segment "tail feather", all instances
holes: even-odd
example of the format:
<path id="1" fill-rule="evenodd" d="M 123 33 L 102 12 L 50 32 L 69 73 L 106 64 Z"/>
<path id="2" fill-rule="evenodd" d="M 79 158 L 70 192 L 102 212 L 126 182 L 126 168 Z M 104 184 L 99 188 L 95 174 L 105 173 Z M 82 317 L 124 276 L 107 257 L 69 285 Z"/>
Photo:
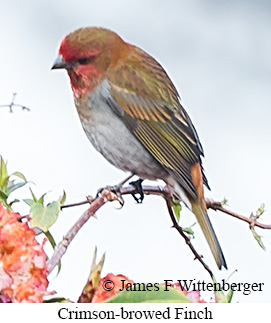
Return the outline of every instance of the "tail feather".
<path id="1" fill-rule="evenodd" d="M 219 269 L 221 269 L 223 265 L 227 270 L 227 265 L 220 245 L 217 238 L 214 230 L 207 213 L 204 200 L 202 202 L 200 201 L 195 201 L 191 202 L 192 211 L 195 215 L 208 243 L 215 260 Z"/>

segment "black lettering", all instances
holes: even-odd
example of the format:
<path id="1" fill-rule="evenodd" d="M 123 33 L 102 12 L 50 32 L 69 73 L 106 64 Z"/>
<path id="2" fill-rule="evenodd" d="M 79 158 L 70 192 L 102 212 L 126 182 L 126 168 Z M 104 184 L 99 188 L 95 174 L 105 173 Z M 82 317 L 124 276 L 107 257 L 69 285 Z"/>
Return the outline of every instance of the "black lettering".
<path id="1" fill-rule="evenodd" d="M 157 283 L 155 283 L 154 286 L 154 288 L 155 286 L 154 291 L 159 291 L 159 284 Z"/>
<path id="2" fill-rule="evenodd" d="M 166 307 L 168 308 L 162 313 L 163 319 L 170 319 L 171 318 L 170 315 L 170 307 Z"/>
<path id="3" fill-rule="evenodd" d="M 95 310 L 95 311 L 92 312 L 91 320 L 92 319 L 97 319 L 98 317 L 99 312 Z"/>
<path id="4" fill-rule="evenodd" d="M 199 314 L 195 311 L 185 311 L 185 319 L 197 319 L 197 314 Z"/>
<path id="5" fill-rule="evenodd" d="M 68 310 L 67 308 L 60 308 L 58 312 L 58 317 L 61 319 L 67 319 L 68 318 L 67 314 Z M 63 309 L 64 311 L 62 314 Z"/>
<path id="6" fill-rule="evenodd" d="M 143 314 L 142 313 L 141 311 L 133 311 L 134 315 L 136 319 L 141 319 Z"/>
<path id="7" fill-rule="evenodd" d="M 125 308 L 123 307 L 121 307 L 121 318 L 124 319 L 132 319 L 132 317 L 128 315 L 131 313 L 127 311 L 123 309 Z"/>
<path id="8" fill-rule="evenodd" d="M 168 291 L 168 287 L 171 287 L 171 283 L 167 283 L 169 282 L 173 282 L 173 280 L 164 280 L 165 284 L 165 288 L 164 291 Z"/>
<path id="9" fill-rule="evenodd" d="M 191 280 L 189 280 L 189 284 L 188 285 L 188 280 L 178 280 L 181 290 L 184 291 L 184 289 L 187 291 L 189 291 L 192 284 L 195 279 Z M 196 288 L 192 289 L 195 290 L 195 289 Z"/>
<path id="10" fill-rule="evenodd" d="M 244 283 L 244 289 L 243 294 L 245 295 L 249 295 L 251 292 L 250 288 L 251 284 L 247 283 Z"/>
<path id="11" fill-rule="evenodd" d="M 175 308 L 175 319 L 180 319 L 183 314 L 184 308 Z"/>
<path id="12" fill-rule="evenodd" d="M 207 291 L 205 290 L 209 291 L 213 291 L 214 287 L 213 283 L 208 283 L 207 285 L 206 283 L 206 288 L 208 289 L 203 289 L 203 291 Z"/>
<path id="13" fill-rule="evenodd" d="M 224 280 L 226 279 L 222 279 L 222 287 L 223 291 L 228 291 L 230 289 L 230 285 Z"/>
<path id="14" fill-rule="evenodd" d="M 134 288 L 133 290 L 136 291 L 146 291 L 145 284 L 143 283 L 135 283 L 133 284 Z"/>
<path id="15" fill-rule="evenodd" d="M 209 310 L 208 309 L 206 306 L 204 309 L 205 310 L 205 314 L 204 319 L 213 319 L 212 312 Z"/>
<path id="16" fill-rule="evenodd" d="M 121 279 L 123 280 L 121 280 L 122 284 L 121 289 L 119 289 L 119 291 L 123 291 L 125 289 L 125 285 L 124 284 L 126 280 Z"/>
<path id="17" fill-rule="evenodd" d="M 262 291 L 262 286 L 265 284 L 263 283 L 259 283 L 259 291 Z"/>
<path id="18" fill-rule="evenodd" d="M 154 285 L 152 283 L 148 283 L 146 286 L 146 290 L 149 291 L 153 291 L 153 289 Z"/>
<path id="19" fill-rule="evenodd" d="M 154 317 L 155 311 L 143 311 L 144 315 L 146 319 L 150 318 L 151 319 Z"/>

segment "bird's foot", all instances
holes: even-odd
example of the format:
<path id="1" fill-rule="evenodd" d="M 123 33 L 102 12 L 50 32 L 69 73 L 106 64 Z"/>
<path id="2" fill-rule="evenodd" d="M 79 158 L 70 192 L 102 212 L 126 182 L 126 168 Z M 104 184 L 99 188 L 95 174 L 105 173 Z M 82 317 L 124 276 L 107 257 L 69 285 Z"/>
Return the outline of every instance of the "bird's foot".
<path id="1" fill-rule="evenodd" d="M 122 208 L 124 204 L 124 200 L 121 194 L 121 189 L 126 182 L 131 179 L 134 175 L 135 174 L 131 174 L 122 181 L 118 184 L 113 186 L 108 185 L 108 186 L 98 189 L 96 196 L 97 198 L 102 192 L 102 191 L 106 190 L 111 192 L 117 196 L 117 200 L 118 200 Z"/>
<path id="2" fill-rule="evenodd" d="M 96 198 L 100 196 L 103 191 L 106 190 L 111 192 L 117 196 L 116 201 L 117 199 L 121 206 L 120 207 L 121 209 L 124 205 L 124 200 L 120 192 L 120 188 L 122 188 L 118 185 L 112 186 L 109 185 L 102 188 L 98 189 L 96 196 Z"/>
<path id="3" fill-rule="evenodd" d="M 144 194 L 142 186 L 143 179 L 139 178 L 138 180 L 130 182 L 128 183 L 131 185 L 136 189 L 136 192 L 132 194 L 133 197 L 137 203 L 142 203 L 144 198 Z M 139 194 L 139 197 L 135 195 L 138 194 Z"/>

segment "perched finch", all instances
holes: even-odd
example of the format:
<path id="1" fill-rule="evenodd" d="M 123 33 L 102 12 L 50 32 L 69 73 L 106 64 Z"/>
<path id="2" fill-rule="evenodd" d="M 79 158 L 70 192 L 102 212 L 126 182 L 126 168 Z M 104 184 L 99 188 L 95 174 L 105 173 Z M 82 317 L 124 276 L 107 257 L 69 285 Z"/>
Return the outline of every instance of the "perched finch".
<path id="1" fill-rule="evenodd" d="M 190 118 L 180 102 L 180 98 L 174 85 L 163 68 L 155 59 L 139 48 L 123 41 L 115 32 L 101 28 L 82 28 L 66 36 L 61 43 L 58 56 L 52 68 L 56 69 L 63 68 L 67 70 L 70 80 L 76 107 L 84 130 L 88 138 L 96 149 L 112 164 L 121 170 L 130 172 L 144 179 L 161 179 L 174 191 L 195 215 L 206 238 L 219 269 L 223 266 L 227 267 L 222 251 L 207 213 L 203 190 L 203 185 L 209 188 L 207 180 L 203 172 L 201 158 L 203 151 L 199 138 Z"/>

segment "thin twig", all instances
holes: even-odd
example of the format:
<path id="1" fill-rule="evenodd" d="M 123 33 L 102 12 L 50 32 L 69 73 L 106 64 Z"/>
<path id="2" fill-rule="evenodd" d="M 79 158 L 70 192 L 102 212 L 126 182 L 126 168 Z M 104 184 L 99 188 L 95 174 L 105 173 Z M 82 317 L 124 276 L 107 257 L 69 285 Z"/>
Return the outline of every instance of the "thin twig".
<path id="1" fill-rule="evenodd" d="M 0 108 L 4 108 L 8 107 L 10 111 L 11 114 L 13 111 L 13 107 L 19 107 L 23 109 L 21 110 L 25 110 L 30 111 L 30 109 L 29 108 L 25 106 L 20 104 L 16 104 L 14 103 L 16 95 L 17 95 L 17 93 L 13 93 L 13 96 L 10 104 L 8 104 L 0 105 Z"/>
<path id="2" fill-rule="evenodd" d="M 213 210 L 222 212 L 243 221 L 248 223 L 251 226 L 249 227 L 254 227 L 256 226 L 263 229 L 271 229 L 271 225 L 261 223 L 257 221 L 254 217 L 250 218 L 239 214 L 224 207 L 221 202 L 213 201 L 209 199 L 206 199 L 206 204 L 207 208 L 213 209 Z"/>
<path id="3" fill-rule="evenodd" d="M 80 202 L 68 204 L 65 204 L 61 206 L 61 210 L 65 208 L 68 208 L 78 206 L 84 205 L 89 203 L 89 200 L 87 199 L 85 200 Z"/>
<path id="4" fill-rule="evenodd" d="M 48 272 L 51 273 L 65 253 L 69 245 L 80 229 L 88 220 L 92 216 L 108 201 L 118 200 L 119 198 L 116 194 L 112 192 L 107 190 L 102 190 L 101 195 L 90 201 L 89 199 L 85 200 L 81 202 L 62 206 L 64 208 L 82 205 L 87 203 L 91 203 L 90 207 L 74 225 L 69 231 L 60 243 L 56 247 L 53 255 L 47 263 Z M 182 236 L 194 255 L 196 260 L 197 258 L 206 270 L 207 270 L 211 277 L 213 277 L 213 273 L 197 252 L 191 242 L 189 237 L 185 234 L 183 230 L 178 224 L 175 216 L 172 210 L 171 198 L 170 191 L 167 187 L 155 186 L 144 186 L 144 193 L 146 194 L 159 195 L 165 198 L 168 209 L 173 225 Z M 120 187 L 121 182 L 118 186 L 120 189 L 120 195 L 136 194 L 136 189 L 131 185 L 124 187 Z M 129 178 L 127 180 L 122 182 L 124 184 Z"/>
<path id="5" fill-rule="evenodd" d="M 47 266 L 49 273 L 55 268 L 62 257 L 65 253 L 69 245 L 80 229 L 96 212 L 99 209 L 108 201 L 116 200 L 120 201 L 120 197 L 112 191 L 105 189 L 94 199 L 89 197 L 85 200 L 77 203 L 63 205 L 62 209 L 86 204 L 90 204 L 89 208 L 74 225 L 69 231 L 60 243 L 56 247 L 52 257 L 47 261 Z M 179 232 L 194 255 L 200 262 L 213 279 L 213 274 L 209 267 L 203 260 L 202 256 L 198 254 L 198 253 L 192 244 L 190 237 L 185 234 L 181 226 L 180 227 L 172 209 L 171 191 L 168 187 L 143 185 L 142 188 L 145 195 L 158 195 L 164 197 L 173 226 Z M 223 207 L 222 203 L 213 201 L 206 199 L 206 204 L 208 208 L 225 213 L 248 223 L 251 227 L 256 226 L 265 229 L 271 229 L 271 225 L 267 225 L 260 223 L 255 218 L 249 218 L 238 214 Z M 122 185 L 126 183 L 130 178 L 130 176 L 114 187 L 119 189 L 119 195 L 129 195 L 137 193 L 136 188 L 131 185 L 123 187 Z"/>
<path id="6" fill-rule="evenodd" d="M 198 253 L 192 244 L 189 236 L 185 234 L 185 233 L 182 228 L 178 223 L 175 215 L 172 209 L 172 200 L 171 193 L 170 189 L 166 186 L 165 187 L 157 186 L 142 186 L 143 190 L 145 194 L 159 195 L 163 196 L 166 202 L 169 214 L 174 227 L 180 234 L 184 239 L 186 243 L 194 255 L 196 260 L 197 258 L 210 275 L 212 279 L 214 277 L 212 272 L 208 265 L 204 262 L 202 256 L 198 254 Z M 129 187 L 123 187 L 121 191 L 121 194 L 125 195 L 126 194 L 132 194 L 134 193 L 130 191 L 131 189 L 130 185 Z"/>
<path id="7" fill-rule="evenodd" d="M 119 196 L 113 192 L 105 189 L 98 194 L 95 199 L 88 197 L 85 201 L 68 205 L 62 206 L 62 208 L 81 205 L 88 203 L 91 205 L 83 214 L 79 219 L 72 227 L 64 237 L 61 242 L 57 245 L 51 258 L 47 261 L 47 265 L 48 273 L 51 273 L 52 271 L 57 265 L 62 257 L 65 253 L 68 247 L 78 232 L 82 227 L 97 211 L 100 208 L 108 201 L 119 200 Z M 130 175 L 117 185 L 114 187 L 119 188 L 127 182 L 133 175 Z"/>
<path id="8" fill-rule="evenodd" d="M 165 197 L 166 202 L 170 217 L 173 223 L 173 227 L 177 230 L 184 239 L 186 243 L 194 255 L 195 257 L 195 259 L 199 260 L 199 261 L 205 269 L 210 275 L 212 279 L 214 278 L 213 274 L 211 270 L 207 264 L 203 261 L 203 257 L 200 255 L 198 253 L 194 247 L 191 242 L 191 238 L 185 234 L 185 233 L 182 228 L 178 223 L 175 215 L 172 209 L 172 202 L 171 197 L 167 196 L 168 197 Z"/>
<path id="9" fill-rule="evenodd" d="M 255 226 L 264 229 L 271 229 L 271 225 L 267 224 L 264 224 L 252 218 L 247 217 L 230 210 L 224 207 L 221 202 L 215 201 L 209 200 L 211 199 L 206 199 L 205 201 L 208 209 L 212 209 L 216 211 L 219 211 L 226 214 L 231 215 L 231 216 L 248 223 L 251 226 Z M 169 193 L 169 191 L 167 187 L 157 186 L 152 186 L 144 185 L 142 186 L 144 194 L 149 195 L 155 195 L 164 196 Z M 123 195 L 129 195 L 133 193 L 136 193 L 135 188 L 130 185 L 131 186 L 123 187 L 120 190 L 120 194 Z M 90 203 L 89 202 L 88 199 L 83 201 L 75 203 L 63 205 L 62 208 L 66 208 Z"/>
<path id="10" fill-rule="evenodd" d="M 64 237 L 61 242 L 57 245 L 53 254 L 51 258 L 47 261 L 47 265 L 48 273 L 51 273 L 52 271 L 57 265 L 62 257 L 65 253 L 68 247 L 78 232 L 89 219 L 91 217 L 95 214 L 97 210 L 103 206 L 107 201 L 111 201 L 116 199 L 116 195 L 108 190 L 105 190 L 101 192 L 100 196 L 96 197 L 93 201 L 88 201 L 88 203 L 91 203 L 90 207 L 86 210 L 76 223 L 75 223 Z"/>

